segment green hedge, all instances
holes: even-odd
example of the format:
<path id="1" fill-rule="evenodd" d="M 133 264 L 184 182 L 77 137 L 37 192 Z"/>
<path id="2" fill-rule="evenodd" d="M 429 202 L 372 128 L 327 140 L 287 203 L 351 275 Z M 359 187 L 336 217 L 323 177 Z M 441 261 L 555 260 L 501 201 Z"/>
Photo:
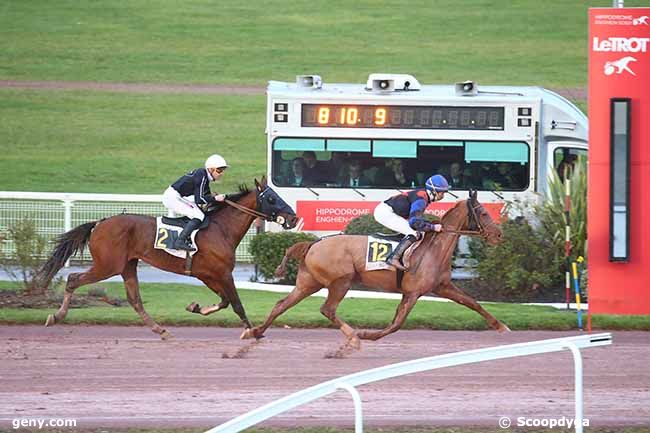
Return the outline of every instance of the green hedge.
<path id="1" fill-rule="evenodd" d="M 250 244 L 249 250 L 253 257 L 253 261 L 259 266 L 259 271 L 265 279 L 270 280 L 275 278 L 274 273 L 276 268 L 280 263 L 284 255 L 287 248 L 299 242 L 317 240 L 318 238 L 312 234 L 300 232 L 265 232 L 254 236 Z M 280 282 L 287 284 L 294 284 L 297 273 L 297 264 L 295 260 L 292 260 L 288 263 L 286 276 Z"/>

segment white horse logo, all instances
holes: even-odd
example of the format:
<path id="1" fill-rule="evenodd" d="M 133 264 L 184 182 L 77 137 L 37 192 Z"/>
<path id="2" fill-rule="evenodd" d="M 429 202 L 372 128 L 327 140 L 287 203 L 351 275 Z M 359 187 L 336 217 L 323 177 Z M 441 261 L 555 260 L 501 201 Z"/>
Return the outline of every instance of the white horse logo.
<path id="1" fill-rule="evenodd" d="M 641 16 L 641 17 L 633 19 L 633 24 L 634 26 L 639 25 L 649 25 L 648 21 L 649 17 L 647 16 Z"/>
<path id="2" fill-rule="evenodd" d="M 610 62 L 606 62 L 604 67 L 604 71 L 605 75 L 611 75 L 615 72 L 617 74 L 621 74 L 624 70 L 635 76 L 637 75 L 629 68 L 628 64 L 631 62 L 636 62 L 637 60 L 633 57 L 627 56 L 618 60 Z"/>

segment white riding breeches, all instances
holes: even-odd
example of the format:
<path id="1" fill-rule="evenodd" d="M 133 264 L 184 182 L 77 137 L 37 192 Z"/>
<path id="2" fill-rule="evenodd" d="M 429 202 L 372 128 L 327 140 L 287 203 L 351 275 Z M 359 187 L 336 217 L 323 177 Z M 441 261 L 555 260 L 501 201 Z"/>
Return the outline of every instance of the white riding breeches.
<path id="1" fill-rule="evenodd" d="M 205 219 L 205 215 L 201 209 L 195 203 L 180 196 L 180 193 L 170 186 L 165 191 L 163 194 L 162 201 L 163 205 L 178 215 L 186 216 L 192 219 L 196 218 L 202 221 Z"/>
<path id="2" fill-rule="evenodd" d="M 374 216 L 375 220 L 384 226 L 392 230 L 405 235 L 412 235 L 417 236 L 417 232 L 411 228 L 407 220 L 400 216 L 394 213 L 393 209 L 385 203 L 381 201 L 374 210 Z"/>

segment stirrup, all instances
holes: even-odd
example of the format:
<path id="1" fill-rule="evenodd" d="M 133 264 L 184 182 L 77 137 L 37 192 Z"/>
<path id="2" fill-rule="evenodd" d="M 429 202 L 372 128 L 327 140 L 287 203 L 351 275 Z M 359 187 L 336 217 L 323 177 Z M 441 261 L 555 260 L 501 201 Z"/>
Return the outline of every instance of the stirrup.
<path id="1" fill-rule="evenodd" d="M 179 240 L 180 241 L 175 242 L 174 245 L 174 249 L 179 250 L 183 250 L 193 252 L 191 251 L 196 251 L 196 247 L 195 249 L 188 241 L 184 242 Z"/>
<path id="2" fill-rule="evenodd" d="M 387 262 L 387 264 L 396 268 L 397 269 L 405 272 L 408 271 L 408 268 L 402 264 L 400 259 L 395 257 L 391 257 Z"/>

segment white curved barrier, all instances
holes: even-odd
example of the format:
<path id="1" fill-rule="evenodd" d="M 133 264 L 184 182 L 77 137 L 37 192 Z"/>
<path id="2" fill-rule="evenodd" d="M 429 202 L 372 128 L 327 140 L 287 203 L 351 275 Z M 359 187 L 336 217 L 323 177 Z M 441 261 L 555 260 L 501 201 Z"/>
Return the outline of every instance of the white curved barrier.
<path id="1" fill-rule="evenodd" d="M 441 368 L 493 360 L 568 350 L 572 352 L 574 358 L 575 378 L 575 419 L 581 421 L 575 423 L 575 432 L 582 433 L 583 405 L 582 363 L 580 349 L 612 344 L 612 333 L 595 334 L 544 340 L 465 351 L 424 358 L 393 364 L 348 375 L 310 387 L 265 405 L 209 430 L 204 433 L 228 433 L 240 431 L 281 413 L 335 392 L 340 389 L 344 389 L 351 393 L 355 407 L 355 433 L 363 433 L 362 420 L 361 400 L 355 387 L 361 385 L 404 375 Z"/>

